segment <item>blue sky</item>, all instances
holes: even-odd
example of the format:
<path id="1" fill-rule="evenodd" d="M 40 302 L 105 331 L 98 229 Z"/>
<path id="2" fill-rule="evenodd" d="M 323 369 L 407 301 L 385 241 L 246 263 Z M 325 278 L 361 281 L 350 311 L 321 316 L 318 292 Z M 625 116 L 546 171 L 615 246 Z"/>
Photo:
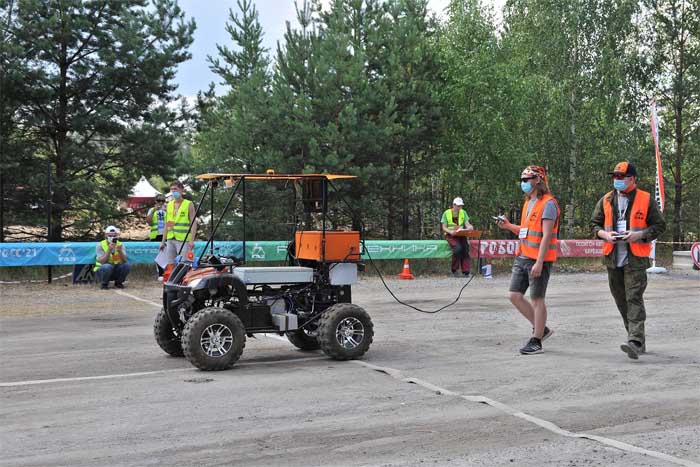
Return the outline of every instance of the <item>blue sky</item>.
<path id="1" fill-rule="evenodd" d="M 231 46 L 228 35 L 224 28 L 231 8 L 238 13 L 236 0 L 179 0 L 179 4 L 189 18 L 194 18 L 197 24 L 193 45 L 189 48 L 193 58 L 179 66 L 175 81 L 178 85 L 177 93 L 186 96 L 195 96 L 199 90 L 206 90 L 211 82 L 219 83 L 220 79 L 210 71 L 208 63 L 206 59 L 207 55 L 217 56 L 216 44 L 225 44 Z M 282 41 L 287 21 L 295 22 L 295 9 L 294 0 L 255 0 L 254 2 L 259 13 L 259 19 L 264 31 L 264 46 L 272 52 L 276 50 L 276 41 Z M 429 7 L 438 14 L 448 5 L 449 0 L 429 0 Z M 487 3 L 503 4 L 504 0 L 486 0 Z M 323 4 L 328 4 L 331 0 L 323 0 Z"/>

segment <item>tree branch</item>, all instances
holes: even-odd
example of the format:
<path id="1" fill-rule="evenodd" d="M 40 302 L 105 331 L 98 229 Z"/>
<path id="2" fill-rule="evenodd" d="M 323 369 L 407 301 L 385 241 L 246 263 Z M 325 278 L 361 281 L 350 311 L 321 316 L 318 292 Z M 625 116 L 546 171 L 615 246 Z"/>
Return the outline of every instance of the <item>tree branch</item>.
<path id="1" fill-rule="evenodd" d="M 78 57 L 81 52 L 87 45 L 94 36 L 100 22 L 101 17 L 104 10 L 106 8 L 107 2 L 104 2 L 101 6 L 94 21 L 93 26 L 88 36 L 78 48 L 74 54 L 67 60 L 68 66 L 82 59 L 85 55 Z M 92 51 L 94 52 L 100 49 L 96 49 Z"/>

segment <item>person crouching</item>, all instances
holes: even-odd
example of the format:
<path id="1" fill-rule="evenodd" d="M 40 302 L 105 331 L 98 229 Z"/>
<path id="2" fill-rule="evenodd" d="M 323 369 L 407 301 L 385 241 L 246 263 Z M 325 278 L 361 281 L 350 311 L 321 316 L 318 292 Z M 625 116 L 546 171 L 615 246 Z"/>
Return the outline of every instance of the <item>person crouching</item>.
<path id="1" fill-rule="evenodd" d="M 108 289 L 110 281 L 114 281 L 115 287 L 120 289 L 124 288 L 124 283 L 131 269 L 131 265 L 127 261 L 128 259 L 122 243 L 119 239 L 120 230 L 114 226 L 110 226 L 105 229 L 105 239 L 98 243 L 96 249 L 96 263 L 93 270 L 96 272 L 96 279 L 100 281 L 101 285 L 101 289 Z"/>

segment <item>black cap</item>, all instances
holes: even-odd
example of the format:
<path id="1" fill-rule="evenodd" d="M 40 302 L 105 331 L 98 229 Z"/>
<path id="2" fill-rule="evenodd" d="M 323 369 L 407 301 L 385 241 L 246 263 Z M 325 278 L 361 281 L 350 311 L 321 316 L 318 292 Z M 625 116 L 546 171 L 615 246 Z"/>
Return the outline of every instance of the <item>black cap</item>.
<path id="1" fill-rule="evenodd" d="M 637 176 L 636 167 L 632 163 L 624 161 L 626 162 L 621 162 L 617 164 L 612 172 L 609 172 L 610 175 L 618 175 L 633 176 Z"/>

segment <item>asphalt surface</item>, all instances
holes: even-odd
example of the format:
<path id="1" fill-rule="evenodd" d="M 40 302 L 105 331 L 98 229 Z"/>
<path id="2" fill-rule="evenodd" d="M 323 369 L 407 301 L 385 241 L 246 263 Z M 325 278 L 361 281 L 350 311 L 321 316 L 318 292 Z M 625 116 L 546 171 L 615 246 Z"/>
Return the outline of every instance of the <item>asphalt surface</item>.
<path id="1" fill-rule="evenodd" d="M 648 354 L 633 362 L 618 347 L 625 339 L 624 329 L 609 292 L 604 274 L 553 274 L 548 294 L 549 325 L 554 331 L 542 355 L 518 355 L 531 330 L 506 299 L 508 278 L 474 279 L 458 304 L 435 315 L 422 314 L 396 304 L 376 278 L 364 279 L 353 288 L 353 301 L 368 310 L 376 326 L 374 343 L 361 362 L 336 362 L 317 352 L 301 352 L 280 338 L 261 336 L 248 340 L 242 358 L 234 369 L 222 373 L 195 370 L 185 359 L 166 356 L 153 341 L 152 324 L 161 290 L 154 284 L 129 284 L 125 295 L 84 286 L 34 285 L 0 286 L 0 466 L 255 466 L 278 465 L 307 466 L 494 466 L 655 466 L 700 464 L 700 280 L 698 273 L 653 275 L 646 294 Z M 435 309 L 454 299 L 464 280 L 425 278 L 388 283 L 400 298 L 420 307 Z"/>

